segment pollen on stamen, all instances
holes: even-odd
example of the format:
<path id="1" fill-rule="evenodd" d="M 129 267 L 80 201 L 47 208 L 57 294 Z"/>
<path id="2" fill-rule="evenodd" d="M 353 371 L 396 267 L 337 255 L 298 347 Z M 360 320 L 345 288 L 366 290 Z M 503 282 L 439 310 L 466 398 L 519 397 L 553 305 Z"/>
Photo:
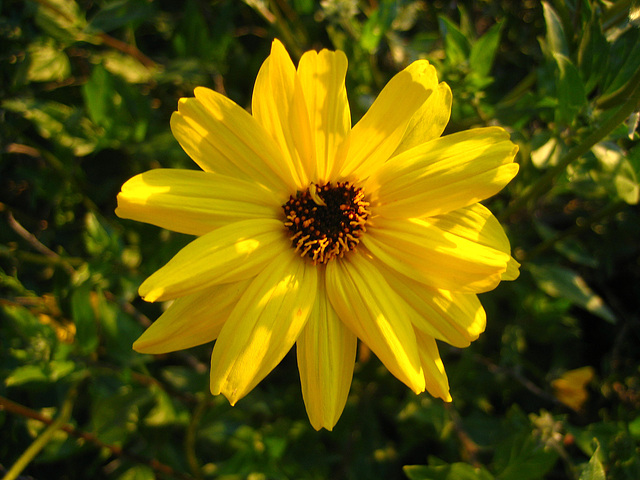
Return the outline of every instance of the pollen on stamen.
<path id="1" fill-rule="evenodd" d="M 282 206 L 286 219 L 284 223 L 290 233 L 289 237 L 295 250 L 303 257 L 308 257 L 313 264 L 324 264 L 336 257 L 342 257 L 347 252 L 355 249 L 366 230 L 366 222 L 370 214 L 363 190 L 346 182 L 339 182 L 334 185 L 329 182 L 323 185 L 311 184 L 306 190 L 297 192 L 295 196 L 290 196 L 289 200 Z"/>

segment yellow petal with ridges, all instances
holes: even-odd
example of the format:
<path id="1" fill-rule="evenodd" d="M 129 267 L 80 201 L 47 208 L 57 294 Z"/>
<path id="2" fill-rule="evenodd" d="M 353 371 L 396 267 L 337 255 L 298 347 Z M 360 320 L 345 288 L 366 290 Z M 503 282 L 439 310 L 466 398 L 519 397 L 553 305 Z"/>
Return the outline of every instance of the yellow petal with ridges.
<path id="1" fill-rule="evenodd" d="M 455 292 L 434 288 L 429 288 L 425 285 L 395 271 L 376 261 L 375 265 L 383 273 L 391 288 L 411 307 L 408 314 L 415 328 L 426 334 L 448 343 L 459 348 L 467 347 L 472 341 L 476 340 L 486 327 L 486 315 L 477 295 Z"/>
<path id="2" fill-rule="evenodd" d="M 488 127 L 475 129 L 445 136 L 417 146 L 391 159 L 367 182 L 365 187 L 376 214 L 392 218 L 406 218 L 430 216 L 441 214 L 476 203 L 497 193 L 516 175 L 519 167 L 513 162 L 518 148 L 509 139 L 509 134 L 499 127 Z"/>
<path id="3" fill-rule="evenodd" d="M 340 172 L 340 177 L 364 180 L 389 159 L 400 143 L 414 114 L 438 86 L 434 67 L 425 60 L 418 60 L 394 76 L 384 88 L 367 112 L 353 128 L 349 136 L 349 148 L 348 155 Z"/>
<path id="4" fill-rule="evenodd" d="M 351 119 L 345 84 L 345 79 L 347 68 L 347 59 L 345 54 L 339 50 L 335 52 L 324 49 L 319 52 L 311 51 L 307 52 L 301 57 L 298 68 L 298 72 L 309 116 L 311 136 L 315 152 L 316 165 L 315 172 L 311 172 L 312 180 L 317 183 L 325 183 L 331 179 L 331 173 L 336 165 L 341 165 L 343 160 L 336 157 L 351 128 Z"/>
<path id="5" fill-rule="evenodd" d="M 433 396 L 442 399 L 447 402 L 451 402 L 452 400 L 449 390 L 448 379 L 437 346 L 436 341 L 431 337 L 416 330 L 415 332 L 418 344 L 422 366 L 424 371 L 427 391 Z"/>
<path id="6" fill-rule="evenodd" d="M 220 228 L 195 239 L 181 250 L 163 267 L 150 276 L 139 288 L 140 295 L 148 302 L 169 300 L 184 296 L 215 285 L 243 280 L 255 276 L 279 253 L 285 250 L 290 250 L 290 243 L 284 235 L 282 221 L 273 219 L 261 219 L 237 222 Z"/>
<path id="7" fill-rule="evenodd" d="M 376 355 L 393 375 L 403 382 L 416 393 L 424 392 L 425 384 L 412 325 L 408 319 L 405 304 L 391 289 L 379 271 L 363 255 L 353 254 L 341 259 L 336 259 L 328 263 L 326 269 L 326 289 L 331 303 L 340 318 Z"/>
<path id="8" fill-rule="evenodd" d="M 520 273 L 519 270 L 520 264 L 511 256 L 507 265 L 507 270 L 503 274 L 501 278 L 504 281 L 510 281 L 514 280 L 518 278 Z"/>
<path id="9" fill-rule="evenodd" d="M 470 293 L 477 293 L 490 290 L 496 287 L 502 275 L 506 270 L 510 255 L 492 246 L 483 245 L 458 234 L 441 229 L 433 222 L 419 219 L 399 220 L 377 218 L 362 238 L 362 242 L 376 258 L 400 273 L 434 288 Z"/>
<path id="10" fill-rule="evenodd" d="M 510 242 L 498 220 L 489 210 L 480 203 L 476 203 L 467 207 L 455 210 L 445 214 L 432 217 L 429 221 L 433 223 L 438 227 L 449 232 L 490 247 L 507 253 L 511 251 Z M 502 275 L 502 281 L 515 280 L 519 275 L 519 264 L 514 258 L 510 257 L 507 265 L 507 269 Z"/>
<path id="11" fill-rule="evenodd" d="M 311 424 L 317 430 L 324 428 L 332 431 L 345 406 L 352 379 L 356 354 L 357 338 L 340 320 L 326 297 L 323 276 L 320 269 L 320 288 L 309 319 L 296 343 L 298 367 L 300 374 L 303 398 Z"/>
<path id="12" fill-rule="evenodd" d="M 213 395 L 223 393 L 232 405 L 244 396 L 278 364 L 295 343 L 306 323 L 315 301 L 317 289 L 317 269 L 299 258 L 290 250 L 274 256 L 272 260 L 254 280 L 240 299 L 222 329 L 214 347 L 211 362 L 211 380 L 210 387 Z"/>
<path id="13" fill-rule="evenodd" d="M 248 178 L 263 185 L 282 195 L 296 185 L 293 180 L 281 166 L 283 164 L 282 155 L 274 141 L 256 120 L 246 111 L 229 99 L 214 91 L 203 87 L 197 87 L 194 91 L 196 98 L 181 98 L 178 103 L 178 111 L 173 114 L 171 120 L 172 132 L 186 153 L 204 170 L 243 179 Z"/>
<path id="14" fill-rule="evenodd" d="M 245 291 L 251 280 L 245 280 L 240 282 L 218 285 L 184 297 L 178 298 L 169 307 L 136 341 L 133 345 L 133 349 L 141 353 L 154 354 L 160 354 L 189 348 L 212 341 L 217 337 L 236 302 Z"/>
<path id="15" fill-rule="evenodd" d="M 400 144 L 393 154 L 393 156 L 397 155 L 418 145 L 437 138 L 441 136 L 450 118 L 452 99 L 452 93 L 450 87 L 442 81 L 413 116 L 409 124 Z"/>
<path id="16" fill-rule="evenodd" d="M 203 171 L 172 169 L 155 169 L 135 176 L 126 182 L 117 198 L 118 206 L 115 213 L 120 217 L 148 223 L 177 232 L 195 235 L 202 235 L 214 229 L 240 220 L 264 218 L 276 218 L 281 212 L 280 202 L 274 193 L 262 186 L 253 182 Z"/>
<path id="17" fill-rule="evenodd" d="M 295 180 L 297 190 L 308 187 L 310 172 L 314 170 L 315 157 L 309 123 L 309 116 L 302 91 L 302 87 L 291 59 L 280 41 L 275 39 L 272 44 L 271 54 L 263 64 L 256 79 L 252 100 L 252 115 L 261 124 L 278 146 L 282 154 L 283 159 L 281 167 Z"/>

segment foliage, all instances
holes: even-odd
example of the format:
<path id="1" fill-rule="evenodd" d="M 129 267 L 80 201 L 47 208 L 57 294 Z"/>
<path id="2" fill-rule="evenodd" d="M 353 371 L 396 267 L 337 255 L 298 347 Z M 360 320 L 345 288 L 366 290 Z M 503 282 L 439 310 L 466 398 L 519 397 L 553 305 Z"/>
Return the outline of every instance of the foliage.
<path id="1" fill-rule="evenodd" d="M 561 479 L 640 479 L 640 357 L 637 347 L 640 334 L 640 248 L 638 102 L 640 95 L 640 34 L 637 2 L 582 0 L 563 2 L 457 2 L 324 0 L 166 1 L 122 0 L 6 0 L 0 4 L 0 79 L 0 372 L 0 467 L 35 478 L 140 480 L 156 478 L 231 479 Z M 187 237 L 114 217 L 115 198 L 121 184 L 132 175 L 157 166 L 191 168 L 191 163 L 169 133 L 169 119 L 179 97 L 189 96 L 196 85 L 210 86 L 248 107 L 252 83 L 274 37 L 282 39 L 295 57 L 309 48 L 340 48 L 350 60 L 347 82 L 355 122 L 389 78 L 413 60 L 427 57 L 453 89 L 454 106 L 447 134 L 474 126 L 501 124 L 519 144 L 521 172 L 504 193 L 488 202 L 507 226 L 514 252 L 523 265 L 521 278 L 481 297 L 488 314 L 488 331 L 467 350 L 441 347 L 454 398 L 453 405 L 411 394 L 362 350 L 345 414 L 333 432 L 315 432 L 306 419 L 292 354 L 237 407 L 208 394 L 208 357 L 212 345 L 156 357 L 133 353 L 131 344 L 162 308 L 139 300 L 136 287 L 188 241 Z M 591 367 L 588 378 L 571 372 L 580 367 Z"/>

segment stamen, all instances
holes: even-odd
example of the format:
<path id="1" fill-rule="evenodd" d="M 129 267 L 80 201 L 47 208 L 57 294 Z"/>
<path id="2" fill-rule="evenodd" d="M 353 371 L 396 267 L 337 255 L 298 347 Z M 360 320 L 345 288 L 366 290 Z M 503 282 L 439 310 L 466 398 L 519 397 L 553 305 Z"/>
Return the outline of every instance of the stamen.
<path id="1" fill-rule="evenodd" d="M 284 224 L 290 232 L 291 245 L 301 256 L 310 258 L 313 264 L 325 264 L 333 258 L 342 256 L 349 251 L 354 250 L 359 243 L 359 239 L 366 230 L 367 219 L 370 214 L 363 190 L 346 182 L 339 182 L 335 186 L 330 183 L 322 185 L 310 184 L 308 189 L 293 196 L 283 206 L 286 219 Z"/>

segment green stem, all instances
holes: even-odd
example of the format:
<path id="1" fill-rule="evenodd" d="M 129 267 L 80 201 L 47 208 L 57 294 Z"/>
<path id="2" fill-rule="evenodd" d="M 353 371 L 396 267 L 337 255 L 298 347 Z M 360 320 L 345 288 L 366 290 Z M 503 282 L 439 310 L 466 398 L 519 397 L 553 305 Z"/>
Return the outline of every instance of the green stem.
<path id="1" fill-rule="evenodd" d="M 568 238 L 579 235 L 580 233 L 589 229 L 599 220 L 606 218 L 620 210 L 625 204 L 624 202 L 617 201 L 610 204 L 589 218 L 588 222 L 579 225 L 577 224 L 568 229 L 556 234 L 539 244 L 524 256 L 527 262 L 536 257 L 550 248 L 554 245 Z"/>
<path id="2" fill-rule="evenodd" d="M 521 196 L 508 206 L 501 216 L 502 221 L 507 218 L 527 205 L 530 201 L 538 198 L 552 188 L 554 181 L 558 175 L 565 171 L 568 165 L 586 153 L 595 145 L 608 135 L 636 110 L 640 100 L 640 69 L 637 70 L 629 82 L 635 87 L 631 92 L 627 102 L 623 105 L 603 123 L 601 127 L 595 130 L 580 143 L 573 148 L 559 160 L 558 164 L 547 170 L 545 174 L 532 186 L 524 192 Z"/>
<path id="3" fill-rule="evenodd" d="M 195 450 L 197 428 L 208 404 L 208 400 L 206 395 L 198 395 L 198 403 L 187 428 L 185 442 L 185 453 L 192 475 L 198 480 L 203 480 L 203 478 Z"/>
<path id="4" fill-rule="evenodd" d="M 15 480 L 35 457 L 49 442 L 57 430 L 67 423 L 71 415 L 76 394 L 75 387 L 70 389 L 62 405 L 61 410 L 59 415 L 44 431 L 20 456 L 4 476 L 2 480 Z"/>

